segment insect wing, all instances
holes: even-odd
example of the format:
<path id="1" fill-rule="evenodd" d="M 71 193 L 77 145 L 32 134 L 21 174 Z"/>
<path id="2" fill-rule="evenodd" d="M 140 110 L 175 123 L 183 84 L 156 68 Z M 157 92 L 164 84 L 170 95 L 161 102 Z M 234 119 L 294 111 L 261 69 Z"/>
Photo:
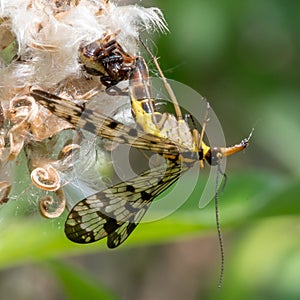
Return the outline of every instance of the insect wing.
<path id="1" fill-rule="evenodd" d="M 90 243 L 101 239 L 108 236 L 107 244 L 109 248 L 115 248 L 125 241 L 138 224 L 146 212 L 153 199 L 165 190 L 177 180 L 183 170 L 181 165 L 173 162 L 167 161 L 167 165 L 162 165 L 156 168 L 145 171 L 140 175 L 128 181 L 120 183 L 103 191 L 97 193 L 81 201 L 72 208 L 66 221 L 65 226 L 65 232 L 68 238 L 73 241 L 79 243 Z"/>
<path id="2" fill-rule="evenodd" d="M 188 148 L 183 145 L 177 144 L 170 140 L 146 133 L 125 125 L 107 116 L 84 107 L 84 105 L 79 105 L 73 102 L 41 90 L 33 89 L 31 94 L 37 101 L 48 109 L 57 116 L 64 119 L 74 125 L 84 129 L 97 135 L 117 143 L 128 144 L 136 148 L 152 151 L 161 154 L 173 155 L 177 156 L 179 152 L 183 152 L 188 151 Z"/>

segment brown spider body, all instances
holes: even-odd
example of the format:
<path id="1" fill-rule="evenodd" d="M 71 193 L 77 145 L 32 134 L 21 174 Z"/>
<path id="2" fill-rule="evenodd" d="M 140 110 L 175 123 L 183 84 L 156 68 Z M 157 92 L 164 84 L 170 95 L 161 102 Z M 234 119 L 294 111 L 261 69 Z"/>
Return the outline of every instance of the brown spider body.
<path id="1" fill-rule="evenodd" d="M 79 50 L 79 59 L 88 74 L 96 76 L 100 76 L 100 82 L 108 88 L 115 85 L 119 82 L 128 79 L 130 73 L 133 68 L 134 59 L 135 57 L 127 53 L 122 47 L 115 39 L 115 34 L 111 34 L 102 39 L 97 40 L 91 43 L 80 47 Z"/>

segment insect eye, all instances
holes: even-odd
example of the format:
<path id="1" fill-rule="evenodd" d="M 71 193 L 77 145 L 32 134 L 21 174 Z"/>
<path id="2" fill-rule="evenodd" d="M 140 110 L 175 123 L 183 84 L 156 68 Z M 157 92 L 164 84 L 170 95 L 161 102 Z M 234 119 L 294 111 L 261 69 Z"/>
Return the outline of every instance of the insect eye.
<path id="1" fill-rule="evenodd" d="M 209 150 L 205 156 L 205 158 L 209 164 L 213 166 L 218 165 L 223 156 L 219 148 L 213 148 Z"/>

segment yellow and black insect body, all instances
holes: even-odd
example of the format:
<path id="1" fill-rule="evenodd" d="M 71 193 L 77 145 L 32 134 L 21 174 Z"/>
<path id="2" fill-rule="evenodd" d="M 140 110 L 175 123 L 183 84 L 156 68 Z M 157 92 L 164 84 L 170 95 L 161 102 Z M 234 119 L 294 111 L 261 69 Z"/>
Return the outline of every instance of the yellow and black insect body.
<path id="1" fill-rule="evenodd" d="M 199 161 L 206 161 L 211 165 L 216 165 L 221 158 L 231 155 L 244 149 L 250 138 L 249 137 L 233 147 L 217 147 L 211 148 L 203 142 L 203 134 L 195 130 L 196 129 L 191 130 L 187 122 L 187 120 L 182 118 L 181 114 L 176 118 L 173 114 L 163 113 L 163 114 L 155 110 L 155 101 L 151 96 L 148 69 L 143 57 L 137 57 L 135 60 L 135 66 L 129 78 L 129 92 L 133 114 L 135 118 L 136 122 L 143 131 L 173 142 L 178 148 L 179 158 L 185 160 L 184 158 L 198 156 Z M 172 159 L 172 155 L 163 154 L 166 159 Z M 184 151 L 180 150 L 184 147 Z"/>
<path id="2" fill-rule="evenodd" d="M 155 104 L 155 100 L 152 98 L 150 90 L 149 74 L 147 64 L 146 66 L 145 60 L 140 56 L 136 56 L 134 63 L 134 67 L 130 74 L 129 79 L 129 94 L 131 102 L 132 113 L 137 124 L 144 132 L 153 134 L 160 137 L 166 137 L 165 133 L 161 129 L 161 125 L 164 121 L 162 118 L 166 115 L 160 113 L 156 111 Z"/>
<path id="3" fill-rule="evenodd" d="M 153 98 L 135 99 L 144 93 L 148 94 L 146 90 L 148 86 L 147 77 L 144 73 L 143 59 L 137 58 L 136 67 L 140 62 L 142 67 L 135 68 L 135 72 L 141 72 L 139 76 L 132 75 L 131 79 L 141 76 L 142 82 L 136 81 L 131 81 L 129 90 L 132 103 L 132 107 L 138 124 L 143 130 L 132 128 L 121 123 L 109 117 L 95 112 L 73 102 L 40 90 L 32 90 L 31 95 L 41 104 L 58 116 L 77 126 L 95 134 L 121 144 L 128 144 L 136 148 L 151 151 L 162 155 L 165 159 L 165 163 L 158 167 L 146 171 L 133 179 L 120 183 L 80 201 L 71 209 L 65 224 L 65 233 L 70 240 L 79 243 L 89 243 L 107 237 L 107 245 L 111 248 L 119 246 L 129 235 L 139 223 L 153 199 L 169 187 L 179 178 L 181 174 L 189 169 L 198 162 L 202 168 L 204 160 L 213 165 L 218 165 L 222 158 L 233 154 L 242 150 L 248 146 L 250 137 L 231 147 L 219 147 L 211 148 L 204 144 L 200 135 L 192 134 L 186 122 L 170 114 L 158 114 L 153 107 Z"/>
<path id="4" fill-rule="evenodd" d="M 79 49 L 79 60 L 82 64 L 87 73 L 96 76 L 100 76 L 100 82 L 108 88 L 115 85 L 119 82 L 128 79 L 130 73 L 133 68 L 134 57 L 127 53 L 119 43 L 115 40 L 116 34 L 109 34 L 104 39 L 100 39 L 86 45 L 83 44 Z"/>

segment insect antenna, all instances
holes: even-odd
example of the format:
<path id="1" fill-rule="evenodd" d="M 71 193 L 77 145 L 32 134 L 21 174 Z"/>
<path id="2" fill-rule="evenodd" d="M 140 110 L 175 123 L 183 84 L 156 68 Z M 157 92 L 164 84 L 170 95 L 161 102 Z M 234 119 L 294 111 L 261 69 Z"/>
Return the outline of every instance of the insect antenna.
<path id="1" fill-rule="evenodd" d="M 223 174 L 224 179 L 221 189 L 221 193 L 224 193 L 225 188 L 227 184 L 228 177 L 227 174 L 221 171 L 220 166 L 219 167 L 218 173 L 219 171 L 222 176 Z"/>
<path id="2" fill-rule="evenodd" d="M 215 215 L 217 231 L 219 246 L 220 250 L 221 264 L 220 273 L 219 277 L 218 288 L 221 288 L 223 280 L 224 272 L 224 264 L 225 260 L 224 247 L 224 243 L 221 230 L 219 215 L 219 181 L 220 175 L 224 175 L 224 183 L 221 190 L 223 194 L 225 186 L 227 182 L 227 177 L 225 173 L 221 170 L 220 164 L 217 164 L 216 184 L 215 191 Z M 208 101 L 207 105 L 203 123 L 201 132 L 199 138 L 198 136 L 197 147 L 201 147 L 203 140 L 207 123 L 209 121 L 209 117 L 208 117 L 210 106 Z"/>
<path id="3" fill-rule="evenodd" d="M 219 164 L 218 166 L 217 164 L 216 186 L 215 195 L 215 214 L 217 230 L 219 245 L 220 249 L 221 263 L 220 273 L 218 285 L 218 288 L 221 288 L 223 282 L 224 270 L 225 257 L 224 250 L 224 243 L 221 231 L 219 215 L 219 192 L 218 188 L 220 175 L 223 175 L 225 179 L 222 189 L 222 193 L 224 191 L 225 185 L 227 181 L 227 176 L 222 171 Z"/>

